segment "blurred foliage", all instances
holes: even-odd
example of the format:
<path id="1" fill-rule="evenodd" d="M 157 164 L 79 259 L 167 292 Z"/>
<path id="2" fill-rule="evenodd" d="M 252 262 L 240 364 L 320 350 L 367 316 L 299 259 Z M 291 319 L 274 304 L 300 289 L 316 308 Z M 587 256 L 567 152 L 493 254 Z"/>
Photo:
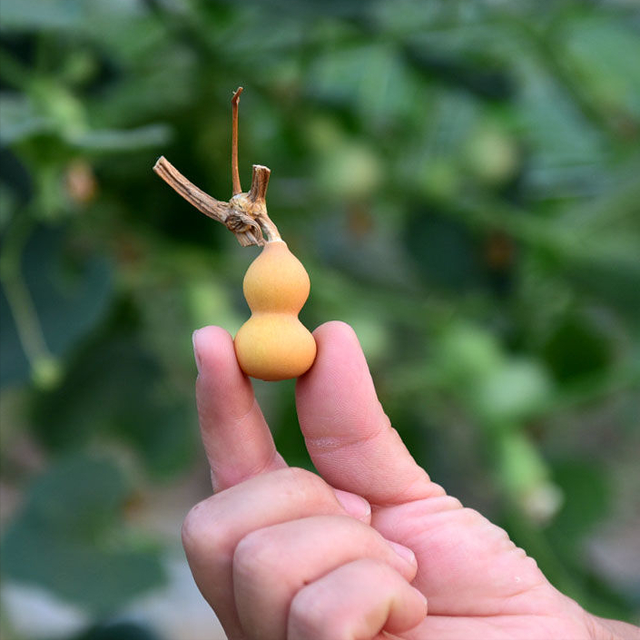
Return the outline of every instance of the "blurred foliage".
<path id="1" fill-rule="evenodd" d="M 82 603 L 93 613 L 105 614 L 126 603 L 135 594 L 156 584 L 162 577 L 162 570 L 154 553 L 136 548 L 120 535 L 109 535 L 128 492 L 120 471 L 112 462 L 79 457 L 60 462 L 33 485 L 26 503 L 6 534 L 3 549 L 3 570 L 12 577 L 27 582 L 34 581 L 53 590 L 63 598 Z"/>
<path id="2" fill-rule="evenodd" d="M 166 487 L 202 467 L 193 406 L 190 332 L 212 322 L 235 332 L 247 314 L 240 281 L 256 250 L 240 250 L 231 234 L 194 211 L 151 172 L 156 156 L 164 154 L 199 186 L 222 200 L 230 197 L 230 96 L 241 84 L 240 173 L 247 188 L 252 162 L 267 164 L 273 172 L 268 201 L 271 215 L 312 276 L 312 295 L 301 316 L 309 327 L 334 318 L 352 323 L 361 340 L 386 409 L 413 453 L 439 483 L 502 524 L 538 561 L 553 583 L 596 613 L 627 618 L 640 608 L 640 585 L 623 587 L 604 578 L 590 561 L 584 545 L 597 526 L 639 509 L 616 500 L 622 481 L 616 471 L 639 442 L 640 319 L 640 14 L 632 2 L 574 0 L 506 2 L 447 0 L 216 1 L 189 0 L 2 0 L 0 38 L 1 286 L 2 484 L 23 496 L 4 526 L 2 569 L 6 578 L 43 587 L 88 612 L 97 625 L 85 637 L 146 637 L 143 629 L 107 626 L 127 601 L 163 580 L 157 538 L 132 526 L 128 514 L 151 481 Z M 255 384 L 281 450 L 292 464 L 309 465 L 298 429 L 291 383 Z"/>

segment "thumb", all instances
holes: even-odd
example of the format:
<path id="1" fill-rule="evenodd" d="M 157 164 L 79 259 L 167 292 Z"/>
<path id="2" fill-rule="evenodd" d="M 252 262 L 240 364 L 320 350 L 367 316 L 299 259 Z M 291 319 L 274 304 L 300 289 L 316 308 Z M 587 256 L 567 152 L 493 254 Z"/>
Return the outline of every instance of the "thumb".
<path id="1" fill-rule="evenodd" d="M 355 493 L 378 505 L 389 505 L 444 494 L 443 490 L 431 482 L 426 472 L 419 467 L 406 448 L 396 430 L 392 428 L 377 398 L 367 364 L 354 331 L 346 323 L 330 322 L 319 327 L 314 333 L 318 348 L 317 358 L 310 371 L 299 379 L 296 389 L 296 399 L 300 424 L 310 456 L 319 473 L 334 487 Z"/>

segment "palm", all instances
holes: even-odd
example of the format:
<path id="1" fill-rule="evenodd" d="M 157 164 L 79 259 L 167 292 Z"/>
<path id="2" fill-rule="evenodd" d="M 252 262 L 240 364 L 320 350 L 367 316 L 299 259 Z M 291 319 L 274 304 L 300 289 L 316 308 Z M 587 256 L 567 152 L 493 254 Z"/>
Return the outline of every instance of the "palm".
<path id="1" fill-rule="evenodd" d="M 408 639 L 438 638 L 444 640 L 481 638 L 486 639 L 580 638 L 586 635 L 580 609 L 551 586 L 537 567 L 535 562 L 511 542 L 505 531 L 492 524 L 475 511 L 462 508 L 458 501 L 448 496 L 440 496 L 374 511 L 373 525 L 383 535 L 412 548 L 418 558 L 418 572 L 414 583 L 429 599 L 429 615 L 419 627 L 402 636 Z"/>

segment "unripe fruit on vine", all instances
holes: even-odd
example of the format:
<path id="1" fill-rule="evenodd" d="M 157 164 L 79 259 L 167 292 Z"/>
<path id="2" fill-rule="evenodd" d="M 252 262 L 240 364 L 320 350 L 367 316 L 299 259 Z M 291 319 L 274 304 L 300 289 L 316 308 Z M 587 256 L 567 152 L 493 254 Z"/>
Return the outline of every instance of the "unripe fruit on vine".
<path id="1" fill-rule="evenodd" d="M 298 377 L 307 371 L 313 363 L 317 349 L 314 338 L 299 320 L 298 315 L 309 295 L 310 287 L 309 276 L 301 263 L 289 250 L 285 242 L 274 240 L 266 244 L 261 253 L 251 264 L 244 277 L 243 288 L 244 294 L 252 313 L 251 317 L 239 330 L 234 341 L 237 360 L 242 370 L 251 377 L 272 381 Z"/>

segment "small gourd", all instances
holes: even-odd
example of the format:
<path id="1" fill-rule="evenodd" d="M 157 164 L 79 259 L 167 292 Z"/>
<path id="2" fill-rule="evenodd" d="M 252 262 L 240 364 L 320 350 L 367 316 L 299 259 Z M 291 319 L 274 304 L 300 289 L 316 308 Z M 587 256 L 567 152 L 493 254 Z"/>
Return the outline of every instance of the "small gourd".
<path id="1" fill-rule="evenodd" d="M 263 246 L 262 251 L 249 267 L 243 280 L 243 291 L 252 315 L 240 328 L 234 340 L 235 352 L 240 367 L 247 375 L 264 380 L 280 380 L 298 377 L 306 372 L 314 362 L 317 349 L 313 336 L 298 319 L 298 315 L 309 295 L 310 281 L 304 266 L 290 251 L 267 213 L 265 198 L 271 170 L 261 165 L 254 165 L 251 189 L 246 194 L 241 191 L 238 169 L 237 149 L 238 103 L 242 87 L 232 97 L 232 165 L 233 195 L 229 202 L 220 201 L 203 192 L 181 174 L 164 157 L 160 157 L 153 170 L 182 196 L 202 212 L 223 223 L 234 233 L 242 246 L 254 245 Z"/>
<path id="2" fill-rule="evenodd" d="M 311 290 L 309 277 L 301 262 L 291 253 L 284 241 L 277 240 L 266 243 L 261 253 L 252 263 L 246 273 L 243 284 L 244 295 L 253 315 L 239 330 L 234 341 L 236 355 L 241 368 L 247 375 L 264 380 L 279 380 L 298 377 L 307 371 L 314 361 L 317 349 L 314 338 L 297 317 Z"/>

